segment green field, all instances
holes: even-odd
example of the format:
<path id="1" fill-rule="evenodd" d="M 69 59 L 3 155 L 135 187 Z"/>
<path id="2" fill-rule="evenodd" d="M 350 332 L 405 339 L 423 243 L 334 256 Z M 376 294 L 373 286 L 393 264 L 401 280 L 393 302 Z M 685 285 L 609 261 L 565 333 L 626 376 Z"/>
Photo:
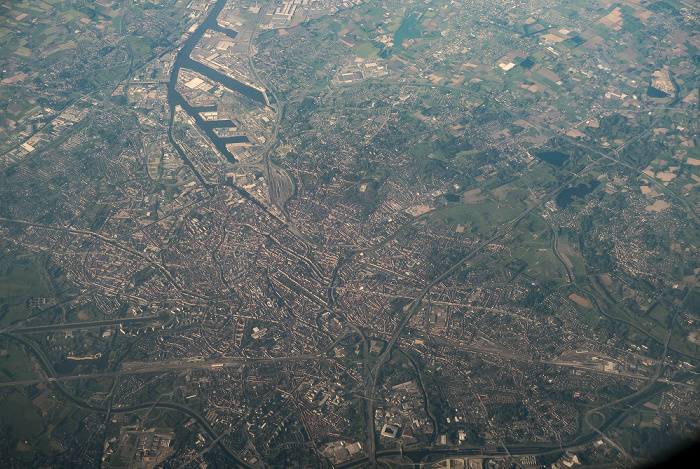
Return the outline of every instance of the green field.
<path id="1" fill-rule="evenodd" d="M 479 204 L 450 206 L 436 211 L 429 216 L 431 220 L 447 219 L 446 221 L 455 225 L 461 224 L 466 226 L 482 236 L 490 236 L 498 226 L 515 218 L 521 212 L 517 208 L 504 204 L 490 203 L 485 202 Z"/>
<path id="2" fill-rule="evenodd" d="M 43 430 L 44 424 L 42 419 L 28 398 L 19 392 L 15 391 L 0 403 L 0 419 L 2 422 L 3 433 L 10 435 L 15 439 L 22 441 L 29 439 Z"/>
<path id="3" fill-rule="evenodd" d="M 387 11 L 387 10 L 381 7 L 375 6 L 370 6 L 366 8 L 365 13 L 366 14 L 377 20 L 381 19 L 383 16 Z"/>
<path id="4" fill-rule="evenodd" d="M 520 258 L 528 264 L 526 272 L 531 276 L 543 280 L 554 280 L 563 279 L 566 274 L 564 268 L 551 250 L 546 250 L 529 251 Z"/>
<path id="5" fill-rule="evenodd" d="M 31 297 L 47 297 L 50 293 L 42 278 L 41 267 L 36 259 L 24 257 L 13 259 L 9 258 L 3 259 L 0 265 L 0 326 L 5 326 L 24 319 L 29 315 L 30 310 L 26 305 L 26 300 Z"/>
<path id="6" fill-rule="evenodd" d="M 26 353 L 22 350 L 20 346 L 14 344 L 7 341 L 0 341 L 0 382 L 5 381 L 28 380 L 36 378 L 33 365 Z"/>
<path id="7" fill-rule="evenodd" d="M 656 303 L 651 309 L 647 311 L 647 315 L 652 318 L 659 322 L 660 324 L 665 325 L 668 315 L 668 311 L 664 304 L 660 303 Z"/>
<path id="8" fill-rule="evenodd" d="M 365 58 L 365 59 L 376 56 L 379 51 L 379 49 L 374 46 L 371 42 L 366 42 L 356 47 L 354 51 L 357 56 L 361 58 Z"/>

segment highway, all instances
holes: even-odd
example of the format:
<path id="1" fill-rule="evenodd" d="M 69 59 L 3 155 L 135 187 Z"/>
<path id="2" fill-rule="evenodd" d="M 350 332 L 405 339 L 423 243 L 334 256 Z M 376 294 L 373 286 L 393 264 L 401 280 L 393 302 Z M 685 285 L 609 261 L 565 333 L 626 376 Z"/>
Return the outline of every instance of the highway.
<path id="1" fill-rule="evenodd" d="M 134 405 L 118 407 L 99 407 L 85 402 L 67 391 L 60 383 L 60 378 L 55 375 L 55 372 L 41 351 L 31 342 L 20 336 L 12 334 L 7 334 L 7 336 L 23 344 L 33 353 L 52 386 L 56 390 L 71 403 L 80 408 L 94 412 L 115 414 L 126 413 L 130 413 L 155 407 L 178 411 L 194 419 L 204 430 L 211 439 L 216 442 L 225 453 L 240 467 L 248 469 L 254 468 L 242 460 L 220 439 L 220 435 L 214 430 L 206 419 L 198 412 L 184 405 L 172 402 L 150 402 Z"/>
<path id="2" fill-rule="evenodd" d="M 414 449 L 405 449 L 401 452 L 397 450 L 384 450 L 376 453 L 376 458 L 384 458 L 394 456 L 402 456 L 411 460 L 414 465 L 419 465 L 424 458 L 430 455 L 438 454 L 445 457 L 505 457 L 509 454 L 503 446 L 499 446 L 488 448 L 483 446 L 463 448 L 443 447 L 438 447 L 431 446 L 427 447 L 418 447 Z M 516 457 L 519 456 L 545 454 L 554 451 L 561 451 L 559 445 L 534 445 L 508 449 L 511 455 Z M 343 469 L 358 468 L 362 467 L 370 461 L 367 457 L 366 457 L 335 466 L 335 469 Z"/>
<path id="3" fill-rule="evenodd" d="M 401 451 L 393 450 L 385 450 L 376 452 L 376 458 L 390 457 L 402 455 L 412 461 L 414 465 L 418 465 L 426 456 L 438 454 L 447 457 L 507 457 L 509 452 L 512 457 L 532 455 L 543 455 L 548 453 L 564 451 L 573 451 L 583 448 L 597 438 L 600 438 L 600 433 L 596 431 L 590 431 L 584 433 L 572 441 L 563 445 L 556 444 L 548 445 L 544 444 L 536 445 L 513 445 L 506 448 L 502 446 L 489 447 L 483 446 L 476 446 L 457 448 L 452 447 L 418 446 Z M 624 418 L 628 409 L 647 401 L 654 396 L 669 389 L 668 385 L 660 385 L 654 386 L 650 385 L 639 391 L 615 402 L 629 400 L 626 408 L 620 408 L 605 421 L 598 429 L 601 433 L 615 425 Z M 369 455 L 335 466 L 335 469 L 342 469 L 363 468 L 370 462 Z"/>
<path id="4" fill-rule="evenodd" d="M 391 337 L 382 353 L 378 358 L 370 373 L 365 391 L 367 430 L 367 449 L 369 460 L 372 464 L 376 465 L 375 453 L 374 412 L 373 404 L 375 399 L 375 393 L 376 381 L 381 367 L 387 359 L 400 335 L 412 317 L 419 311 L 423 299 L 433 287 L 446 279 L 456 270 L 472 258 L 480 251 L 491 243 L 512 231 L 519 222 L 533 211 L 541 206 L 553 196 L 569 185 L 572 179 L 577 178 L 578 174 L 573 174 L 558 186 L 545 195 L 536 202 L 510 221 L 504 224 L 490 237 L 480 243 L 462 258 L 448 269 L 425 286 L 414 300 L 407 313 L 394 330 Z M 593 161 L 578 173 L 584 173 L 597 164 L 599 161 Z"/>

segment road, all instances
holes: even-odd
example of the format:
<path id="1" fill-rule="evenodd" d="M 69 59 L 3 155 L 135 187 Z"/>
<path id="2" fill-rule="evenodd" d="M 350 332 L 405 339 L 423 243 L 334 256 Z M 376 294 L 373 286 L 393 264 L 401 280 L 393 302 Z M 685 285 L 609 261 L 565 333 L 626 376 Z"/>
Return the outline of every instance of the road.
<path id="1" fill-rule="evenodd" d="M 603 159 L 609 159 L 636 172 L 643 175 L 641 171 L 624 162 L 620 161 L 618 151 L 642 136 L 646 131 L 633 136 L 613 151 L 618 158 L 612 157 L 594 149 L 579 145 L 597 153 L 601 158 L 590 163 L 586 167 L 570 176 L 560 185 L 549 192 L 511 221 L 504 224 L 489 238 L 478 245 L 442 274 L 425 286 L 414 300 L 406 315 L 395 328 L 384 350 L 377 360 L 369 375 L 365 393 L 367 429 L 368 440 L 367 445 L 368 461 L 376 467 L 375 446 L 376 436 L 374 432 L 374 409 L 376 381 L 382 366 L 389 356 L 397 340 L 410 320 L 420 308 L 423 299 L 433 287 L 447 278 L 456 270 L 489 244 L 513 230 L 520 220 L 539 207 L 564 188 L 574 179 L 585 173 Z M 554 232 L 553 249 L 558 258 L 565 265 L 570 282 L 574 280 L 573 274 L 562 258 L 558 250 L 556 232 Z M 664 186 L 663 190 L 670 192 L 684 207 L 691 215 L 696 223 L 698 223 L 698 216 L 674 193 Z M 658 374 L 651 382 L 645 389 L 653 385 L 658 378 Z M 665 343 L 664 352 L 668 349 L 669 338 Z M 602 312 L 594 297 L 594 302 L 598 310 Z M 649 178 L 656 183 L 661 184 L 654 178 Z M 376 250 L 376 246 L 368 250 Z M 390 237 L 384 241 L 389 241 Z"/>
<path id="2" fill-rule="evenodd" d="M 571 180 L 579 176 L 573 174 L 557 187 L 549 192 L 510 221 L 502 225 L 493 235 L 476 246 L 460 260 L 424 287 L 412 303 L 407 313 L 395 328 L 384 350 L 377 360 L 369 375 L 365 391 L 367 430 L 367 449 L 369 461 L 376 466 L 375 450 L 376 438 L 374 431 L 374 410 L 375 390 L 380 369 L 389 356 L 400 335 L 412 317 L 419 311 L 423 299 L 433 287 L 446 279 L 455 271 L 474 257 L 477 253 L 496 240 L 511 232 L 519 222 L 533 211 L 541 206 L 557 193 L 569 185 Z M 595 160 L 578 173 L 584 173 L 599 162 Z"/>
<path id="3" fill-rule="evenodd" d="M 452 447 L 418 446 L 414 448 L 405 449 L 401 452 L 394 450 L 385 450 L 376 452 L 376 457 L 387 457 L 403 455 L 411 460 L 417 466 L 426 456 L 438 454 L 447 457 L 471 456 L 488 457 L 505 457 L 510 453 L 513 458 L 530 455 L 542 455 L 555 452 L 568 451 L 574 451 L 584 448 L 597 438 L 600 438 L 600 433 L 593 431 L 588 431 L 566 445 L 553 444 L 549 445 L 519 445 L 509 446 L 508 452 L 503 446 L 488 448 L 484 446 L 476 446 L 457 448 Z M 657 385 L 656 387 L 648 386 L 645 390 L 623 398 L 629 401 L 626 409 L 620 409 L 608 418 L 598 429 L 602 432 L 615 425 L 625 417 L 627 409 L 645 402 L 654 396 L 669 389 L 666 385 Z M 364 457 L 335 466 L 336 469 L 364 468 L 370 461 L 369 456 Z"/>
<path id="4" fill-rule="evenodd" d="M 700 226 L 700 218 L 691 207 L 688 206 L 686 202 L 661 181 L 655 177 L 650 176 L 639 169 L 625 162 L 621 161 L 619 151 L 631 143 L 640 138 L 651 129 L 651 127 L 632 137 L 622 144 L 611 150 L 615 153 L 615 157 L 606 154 L 596 149 L 572 140 L 573 144 L 579 147 L 595 153 L 606 159 L 610 160 L 636 173 L 641 177 L 649 181 L 662 191 L 668 194 L 679 203 L 693 220 L 697 226 Z"/>
<path id="5" fill-rule="evenodd" d="M 172 402 L 149 402 L 135 405 L 116 407 L 112 406 L 106 407 L 101 407 L 89 404 L 80 399 L 69 392 L 60 384 L 59 380 L 50 364 L 41 351 L 31 342 L 19 336 L 12 334 L 8 334 L 7 336 L 23 344 L 29 351 L 35 355 L 37 361 L 48 378 L 53 387 L 64 397 L 73 404 L 78 407 L 92 412 L 117 414 L 124 413 L 132 413 L 141 410 L 153 408 L 163 408 L 178 411 L 194 419 L 204 430 L 213 441 L 217 441 L 221 449 L 239 466 L 249 469 L 254 468 L 242 460 L 220 439 L 220 435 L 214 430 L 206 419 L 198 412 L 184 405 Z"/>
<path id="6" fill-rule="evenodd" d="M 598 435 L 615 448 L 627 459 L 634 462 L 634 458 L 627 453 L 622 446 L 607 436 L 602 429 L 593 424 L 590 419 L 593 414 L 598 413 L 603 409 L 617 406 L 626 401 L 633 400 L 640 397 L 646 399 L 646 395 L 653 389 L 664 369 L 668 353 L 670 340 L 672 336 L 672 326 L 668 331 L 667 337 L 665 341 L 662 356 L 656 371 L 649 384 L 643 387 L 637 391 L 627 396 L 610 402 L 602 406 L 590 410 L 585 414 L 584 419 L 585 423 L 595 431 Z M 675 312 L 671 318 L 670 324 L 672 325 L 675 316 Z M 618 410 L 618 413 L 624 413 L 623 410 Z"/>

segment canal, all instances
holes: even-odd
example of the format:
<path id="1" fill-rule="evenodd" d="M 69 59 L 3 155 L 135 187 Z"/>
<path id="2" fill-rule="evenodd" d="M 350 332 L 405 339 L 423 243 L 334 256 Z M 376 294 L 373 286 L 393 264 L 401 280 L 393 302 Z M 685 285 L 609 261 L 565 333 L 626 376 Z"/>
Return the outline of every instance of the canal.
<path id="1" fill-rule="evenodd" d="M 218 26 L 217 19 L 228 0 L 217 0 L 216 4 L 203 21 L 188 38 L 178 53 L 172 70 L 167 90 L 168 102 L 170 109 L 169 139 L 174 146 L 185 163 L 194 170 L 192 163 L 172 137 L 172 125 L 174 121 L 175 109 L 178 104 L 184 111 L 195 120 L 196 124 L 212 142 L 220 153 L 224 155 L 229 162 L 234 163 L 238 161 L 227 148 L 228 143 L 244 143 L 250 141 L 246 136 L 226 137 L 219 137 L 214 130 L 219 127 L 232 127 L 232 121 L 205 121 L 199 114 L 210 109 L 206 107 L 193 107 L 187 101 L 176 89 L 180 69 L 189 69 L 209 78 L 227 88 L 263 105 L 267 105 L 266 95 L 264 91 L 259 90 L 191 59 L 190 54 L 208 29 L 221 32 L 230 38 L 236 38 L 237 32 Z M 215 122 L 221 122 L 222 126 L 216 126 Z"/>

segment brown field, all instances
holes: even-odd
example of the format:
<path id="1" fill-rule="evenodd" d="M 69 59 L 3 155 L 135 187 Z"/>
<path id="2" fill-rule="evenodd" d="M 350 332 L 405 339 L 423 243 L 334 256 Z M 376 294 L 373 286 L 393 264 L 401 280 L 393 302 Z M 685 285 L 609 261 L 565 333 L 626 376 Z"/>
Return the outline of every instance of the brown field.
<path id="1" fill-rule="evenodd" d="M 592 306 L 590 302 L 584 298 L 576 294 L 572 294 L 568 296 L 570 299 L 579 305 L 587 308 L 591 308 Z"/>
<path id="2" fill-rule="evenodd" d="M 26 452 L 31 450 L 32 449 L 29 445 L 25 443 L 20 441 L 17 445 L 16 450 L 22 452 Z"/>
<path id="3" fill-rule="evenodd" d="M 597 23 L 610 27 L 619 23 L 622 21 L 622 13 L 619 7 L 616 7 L 614 10 L 604 17 L 600 19 Z"/>

